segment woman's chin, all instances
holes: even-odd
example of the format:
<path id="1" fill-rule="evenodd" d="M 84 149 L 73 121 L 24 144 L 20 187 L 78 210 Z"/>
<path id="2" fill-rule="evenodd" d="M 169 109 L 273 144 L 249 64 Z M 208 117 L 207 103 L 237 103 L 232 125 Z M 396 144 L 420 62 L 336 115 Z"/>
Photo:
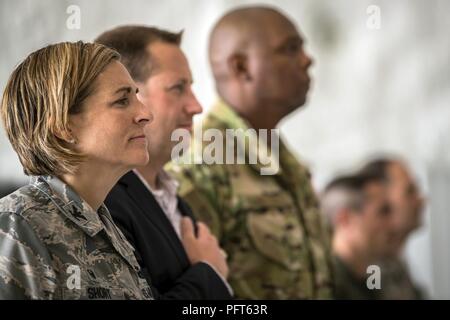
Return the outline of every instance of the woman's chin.
<path id="1" fill-rule="evenodd" d="M 143 152 L 136 153 L 136 154 L 129 158 L 129 163 L 131 167 L 138 167 L 147 165 L 149 161 L 149 156 L 147 151 Z"/>

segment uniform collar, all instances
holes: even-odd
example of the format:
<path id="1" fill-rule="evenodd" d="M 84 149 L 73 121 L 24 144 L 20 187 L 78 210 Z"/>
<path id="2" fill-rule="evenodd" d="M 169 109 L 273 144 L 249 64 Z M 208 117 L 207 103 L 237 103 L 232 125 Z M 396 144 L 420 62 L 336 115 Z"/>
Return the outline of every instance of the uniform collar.
<path id="1" fill-rule="evenodd" d="M 134 270 L 139 271 L 140 269 L 134 255 L 134 250 L 120 230 L 116 227 L 108 210 L 104 204 L 101 205 L 97 212 L 93 210 L 91 206 L 78 195 L 72 188 L 57 177 L 48 175 L 50 176 L 36 176 L 31 178 L 31 184 L 47 196 L 59 209 L 66 217 L 74 223 L 82 230 L 91 237 L 97 235 L 100 231 L 104 230 L 111 242 L 113 246 L 118 252 L 130 265 Z"/>
<path id="2" fill-rule="evenodd" d="M 232 129 L 234 130 L 241 129 L 247 132 L 252 132 L 246 130 L 252 129 L 250 123 L 239 115 L 228 105 L 223 100 L 219 100 L 212 108 L 208 117 L 214 118 L 219 122 L 223 124 L 225 129 Z M 267 168 L 268 166 L 263 164 L 258 161 L 255 163 L 249 163 L 248 159 L 252 156 L 257 159 L 266 159 L 270 152 L 268 152 L 266 143 L 258 144 L 258 140 L 255 135 L 253 141 L 257 143 L 251 143 L 247 148 L 244 147 L 246 158 L 246 163 L 260 173 L 263 168 Z M 282 175 L 283 162 L 288 159 L 293 158 L 293 156 L 286 147 L 281 137 L 277 133 L 276 139 L 278 139 L 278 145 L 274 145 L 274 147 L 278 147 L 278 156 L 272 155 L 270 163 L 278 162 L 278 169 L 275 173 L 275 175 Z M 270 129 L 268 130 L 267 135 L 271 135 Z"/>
<path id="3" fill-rule="evenodd" d="M 99 218 L 99 214 L 107 215 L 110 219 L 110 215 L 106 207 L 102 204 L 99 209 L 97 214 L 71 187 L 55 176 L 48 175 L 46 176 L 36 176 L 32 177 L 30 183 L 37 188 L 53 201 L 63 214 L 91 237 L 95 236 L 99 232 L 105 227 Z"/>

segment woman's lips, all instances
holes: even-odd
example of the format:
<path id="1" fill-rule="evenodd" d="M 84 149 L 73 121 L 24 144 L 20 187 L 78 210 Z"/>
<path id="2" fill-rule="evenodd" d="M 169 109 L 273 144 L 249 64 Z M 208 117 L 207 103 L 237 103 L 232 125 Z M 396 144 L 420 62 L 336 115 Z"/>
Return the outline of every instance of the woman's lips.
<path id="1" fill-rule="evenodd" d="M 131 141 L 139 140 L 143 139 L 144 140 L 146 139 L 145 135 L 138 135 L 140 136 L 136 136 L 129 139 Z"/>

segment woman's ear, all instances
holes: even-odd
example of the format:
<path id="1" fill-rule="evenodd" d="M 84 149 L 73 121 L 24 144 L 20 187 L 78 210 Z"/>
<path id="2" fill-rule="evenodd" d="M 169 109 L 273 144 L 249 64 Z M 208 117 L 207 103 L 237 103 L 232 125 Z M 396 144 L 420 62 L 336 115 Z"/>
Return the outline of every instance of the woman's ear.
<path id="1" fill-rule="evenodd" d="M 233 77 L 237 78 L 242 79 L 245 81 L 249 81 L 252 79 L 249 68 L 247 55 L 243 53 L 238 53 L 231 55 L 228 60 L 228 65 L 230 73 Z"/>
<path id="2" fill-rule="evenodd" d="M 54 134 L 58 137 L 58 138 L 70 144 L 76 144 L 77 142 L 77 141 L 73 134 L 71 129 L 69 128 L 66 130 L 60 130 Z"/>

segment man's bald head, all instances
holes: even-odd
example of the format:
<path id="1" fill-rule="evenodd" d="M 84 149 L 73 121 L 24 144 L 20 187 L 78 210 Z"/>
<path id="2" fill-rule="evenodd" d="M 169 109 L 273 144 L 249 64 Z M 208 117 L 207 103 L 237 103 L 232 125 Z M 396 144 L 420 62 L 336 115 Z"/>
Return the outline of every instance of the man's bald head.
<path id="1" fill-rule="evenodd" d="M 218 21 L 211 32 L 209 46 L 209 55 L 211 66 L 219 95 L 242 115 L 249 118 L 256 114 L 261 113 L 261 109 L 278 122 L 283 117 L 305 102 L 310 80 L 307 71 L 311 63 L 310 58 L 303 51 L 303 41 L 295 25 L 285 16 L 274 8 L 257 6 L 241 8 L 228 12 Z"/>
<path id="2" fill-rule="evenodd" d="M 265 46 L 269 45 L 269 34 L 271 30 L 270 26 L 275 23 L 282 24 L 289 24 L 295 31 L 295 26 L 283 15 L 278 11 L 270 7 L 262 7 L 248 7 L 236 9 L 229 12 L 218 21 L 211 32 L 209 46 L 209 57 L 214 76 L 220 77 L 223 71 L 221 65 L 225 63 L 232 55 L 242 53 L 246 51 L 252 46 Z"/>

